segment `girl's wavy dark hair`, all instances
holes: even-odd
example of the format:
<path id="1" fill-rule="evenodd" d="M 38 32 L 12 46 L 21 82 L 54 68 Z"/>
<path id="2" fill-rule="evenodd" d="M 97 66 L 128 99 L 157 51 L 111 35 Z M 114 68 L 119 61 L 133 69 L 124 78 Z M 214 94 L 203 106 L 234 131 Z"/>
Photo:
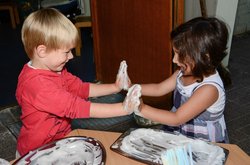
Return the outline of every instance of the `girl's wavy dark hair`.
<path id="1" fill-rule="evenodd" d="M 226 49 L 227 49 L 228 33 L 227 25 L 222 21 L 218 19 L 213 17 L 214 18 L 197 17 L 187 22 L 182 24 L 176 28 L 171 32 L 171 38 L 173 46 L 178 51 L 179 57 L 180 62 L 191 64 L 194 62 L 194 66 L 192 70 L 193 75 L 203 81 L 203 77 L 212 74 L 217 68 L 221 66 L 221 62 L 226 55 L 227 54 Z"/>

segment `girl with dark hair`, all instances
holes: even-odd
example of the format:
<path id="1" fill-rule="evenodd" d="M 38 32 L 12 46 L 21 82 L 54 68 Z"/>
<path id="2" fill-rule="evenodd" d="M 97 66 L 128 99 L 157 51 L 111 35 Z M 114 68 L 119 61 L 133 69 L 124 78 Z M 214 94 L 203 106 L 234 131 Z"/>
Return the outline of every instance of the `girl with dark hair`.
<path id="1" fill-rule="evenodd" d="M 195 18 L 179 26 L 171 32 L 171 37 L 174 54 L 173 63 L 177 65 L 176 71 L 167 79 L 159 83 L 153 84 L 141 84 L 141 94 L 145 96 L 161 96 L 169 93 L 174 92 L 173 108 L 169 111 L 155 108 L 145 104 L 141 103 L 139 110 L 135 112 L 136 114 L 153 121 L 164 124 L 163 129 L 167 131 L 176 131 L 184 135 L 213 142 L 223 142 L 228 143 L 228 139 L 226 127 L 224 119 L 225 98 L 225 92 L 223 83 L 217 69 L 221 64 L 222 59 L 226 56 L 227 43 L 228 37 L 228 30 L 226 24 L 222 21 L 216 18 L 208 18 L 198 17 L 200 18 Z"/>

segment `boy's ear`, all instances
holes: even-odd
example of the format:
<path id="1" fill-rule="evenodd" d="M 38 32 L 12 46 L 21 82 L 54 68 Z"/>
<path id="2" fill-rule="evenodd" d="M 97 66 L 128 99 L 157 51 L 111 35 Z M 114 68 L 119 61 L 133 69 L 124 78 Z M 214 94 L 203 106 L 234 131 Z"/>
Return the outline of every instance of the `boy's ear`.
<path id="1" fill-rule="evenodd" d="M 39 45 L 36 49 L 37 55 L 41 58 L 45 57 L 46 55 L 46 51 L 47 47 L 44 45 Z"/>

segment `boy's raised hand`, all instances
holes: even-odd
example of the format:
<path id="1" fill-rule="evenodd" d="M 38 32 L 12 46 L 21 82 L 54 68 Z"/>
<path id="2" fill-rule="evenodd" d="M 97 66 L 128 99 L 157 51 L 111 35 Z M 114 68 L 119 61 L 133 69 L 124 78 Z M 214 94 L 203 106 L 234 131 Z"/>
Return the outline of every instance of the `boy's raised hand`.
<path id="1" fill-rule="evenodd" d="M 116 78 L 116 84 L 122 91 L 122 89 L 125 90 L 129 90 L 127 89 L 131 86 L 131 82 L 129 77 L 127 73 L 127 65 L 125 60 L 123 60 L 120 64 L 119 70 Z"/>
<path id="2" fill-rule="evenodd" d="M 129 114 L 130 114 L 134 112 L 136 113 L 140 113 L 140 104 L 141 90 L 141 86 L 138 84 L 136 84 L 134 85 L 128 89 L 128 92 L 126 97 L 123 103 L 124 110 L 125 109 L 128 113 Z"/>

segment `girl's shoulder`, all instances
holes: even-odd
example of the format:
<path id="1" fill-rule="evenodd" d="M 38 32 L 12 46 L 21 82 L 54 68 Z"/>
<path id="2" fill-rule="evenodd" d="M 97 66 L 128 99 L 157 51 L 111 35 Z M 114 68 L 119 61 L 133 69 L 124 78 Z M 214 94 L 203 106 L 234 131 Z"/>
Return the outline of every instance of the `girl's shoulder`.
<path id="1" fill-rule="evenodd" d="M 204 85 L 209 84 L 216 86 L 218 89 L 218 87 L 224 90 L 224 87 L 223 82 L 218 72 L 216 70 L 216 73 L 204 78 L 204 80 L 198 85 L 200 86 Z"/>
<path id="2" fill-rule="evenodd" d="M 198 83 L 198 85 L 194 87 L 192 93 L 196 92 L 199 88 L 199 92 L 205 92 L 206 94 L 210 93 L 210 94 L 214 93 L 214 94 L 218 95 L 218 98 L 222 98 L 223 95 L 223 98 L 225 94 L 225 90 L 223 84 L 223 83 L 218 73 L 216 71 L 216 73 L 208 77 L 204 78 L 204 80 L 202 82 Z M 213 91 L 215 92 L 212 92 Z"/>

